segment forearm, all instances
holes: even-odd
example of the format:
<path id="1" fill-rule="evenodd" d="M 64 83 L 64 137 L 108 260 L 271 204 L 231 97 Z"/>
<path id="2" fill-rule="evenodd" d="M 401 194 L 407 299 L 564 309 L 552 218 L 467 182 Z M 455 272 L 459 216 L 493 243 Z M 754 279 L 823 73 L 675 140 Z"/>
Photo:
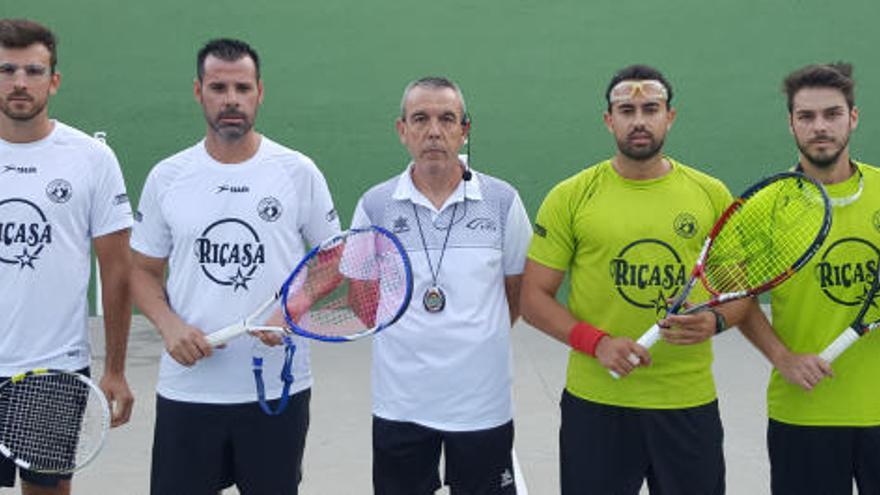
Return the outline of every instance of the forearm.
<path id="1" fill-rule="evenodd" d="M 163 277 L 156 274 L 135 266 L 132 270 L 131 280 L 133 300 L 138 309 L 148 318 L 162 335 L 164 329 L 170 328 L 183 323 L 181 319 L 172 309 L 168 301 L 163 282 Z"/>
<path id="2" fill-rule="evenodd" d="M 790 354 L 790 352 L 778 336 L 756 300 L 750 300 L 750 305 L 747 310 L 741 315 L 741 319 L 736 325 L 744 336 L 775 366 L 786 356 Z"/>
<path id="3" fill-rule="evenodd" d="M 524 290 L 521 299 L 520 307 L 524 320 L 531 325 L 564 344 L 568 345 L 572 327 L 577 323 L 577 319 L 572 315 L 566 307 L 561 304 L 552 296 L 540 291 Z"/>
<path id="4" fill-rule="evenodd" d="M 105 373 L 118 374 L 124 373 L 132 310 L 132 300 L 128 272 L 128 264 L 123 267 L 117 266 L 103 268 L 101 273 L 103 314 L 106 353 L 105 358 Z"/>

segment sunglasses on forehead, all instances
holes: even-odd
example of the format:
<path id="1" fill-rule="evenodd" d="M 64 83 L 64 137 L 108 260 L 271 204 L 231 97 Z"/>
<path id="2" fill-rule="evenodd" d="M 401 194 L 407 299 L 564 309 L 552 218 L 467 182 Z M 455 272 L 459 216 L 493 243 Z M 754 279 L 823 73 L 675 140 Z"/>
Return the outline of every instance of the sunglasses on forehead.
<path id="1" fill-rule="evenodd" d="M 632 99 L 639 94 L 648 99 L 657 99 L 668 100 L 668 93 L 666 88 L 659 80 L 625 80 L 615 85 L 612 89 L 609 96 L 610 103 L 615 103 Z"/>

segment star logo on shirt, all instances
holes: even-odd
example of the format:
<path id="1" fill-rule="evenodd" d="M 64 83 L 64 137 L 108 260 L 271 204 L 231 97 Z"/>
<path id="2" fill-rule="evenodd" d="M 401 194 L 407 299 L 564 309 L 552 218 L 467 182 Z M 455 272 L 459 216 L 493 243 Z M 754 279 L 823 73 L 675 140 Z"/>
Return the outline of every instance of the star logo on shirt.
<path id="1" fill-rule="evenodd" d="M 658 292 L 657 298 L 652 301 L 655 308 L 655 310 L 658 315 L 667 310 L 667 302 L 668 296 L 665 295 L 661 289 Z"/>
<path id="2" fill-rule="evenodd" d="M 39 253 L 32 254 L 28 253 L 27 247 L 24 247 L 22 253 L 22 254 L 14 256 L 18 260 L 20 269 L 22 269 L 26 266 L 32 268 L 30 269 L 35 269 L 33 261 L 40 258 L 35 255 Z"/>
<path id="3" fill-rule="evenodd" d="M 245 290 L 249 290 L 247 283 L 254 277 L 249 277 L 243 274 L 240 268 L 238 268 L 235 274 L 228 278 L 233 286 L 233 290 L 235 291 L 242 287 Z"/>

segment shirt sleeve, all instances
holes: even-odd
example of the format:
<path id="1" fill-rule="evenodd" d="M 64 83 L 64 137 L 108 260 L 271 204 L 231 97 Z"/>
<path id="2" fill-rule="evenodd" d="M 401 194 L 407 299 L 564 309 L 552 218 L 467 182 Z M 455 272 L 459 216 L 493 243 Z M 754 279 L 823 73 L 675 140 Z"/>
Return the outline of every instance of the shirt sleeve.
<path id="1" fill-rule="evenodd" d="M 568 189 L 559 184 L 545 198 L 536 216 L 534 231 L 528 253 L 528 258 L 550 268 L 563 271 L 568 269 L 576 248 L 574 234 L 572 227 L 572 209 L 569 205 L 569 198 Z"/>
<path id="2" fill-rule="evenodd" d="M 368 216 L 364 208 L 363 203 L 363 197 L 359 199 L 359 200 L 355 208 L 351 223 L 351 228 L 358 228 L 367 227 L 373 224 L 371 220 Z"/>
<path id="3" fill-rule="evenodd" d="M 518 275 L 523 273 L 532 230 L 526 210 L 519 195 L 515 194 L 508 213 L 505 231 L 503 258 L 504 275 Z"/>
<path id="4" fill-rule="evenodd" d="M 131 248 L 147 256 L 158 258 L 168 258 L 172 248 L 172 238 L 169 226 L 162 212 L 160 195 L 161 181 L 158 169 L 154 169 L 148 176 L 142 192 L 138 209 L 134 214 L 135 221 L 130 242 Z"/>
<path id="5" fill-rule="evenodd" d="M 90 231 L 93 238 L 99 237 L 110 233 L 132 227 L 132 212 L 120 166 L 115 155 L 109 147 L 103 145 L 101 158 L 97 160 L 95 169 L 97 173 L 96 182 L 90 217 Z"/>
<path id="6" fill-rule="evenodd" d="M 313 163 L 309 162 L 311 168 L 309 194 L 301 194 L 300 210 L 303 214 L 303 223 L 301 231 L 306 241 L 313 246 L 318 245 L 324 240 L 340 232 L 340 225 L 337 211 L 334 206 L 330 192 L 324 177 Z"/>

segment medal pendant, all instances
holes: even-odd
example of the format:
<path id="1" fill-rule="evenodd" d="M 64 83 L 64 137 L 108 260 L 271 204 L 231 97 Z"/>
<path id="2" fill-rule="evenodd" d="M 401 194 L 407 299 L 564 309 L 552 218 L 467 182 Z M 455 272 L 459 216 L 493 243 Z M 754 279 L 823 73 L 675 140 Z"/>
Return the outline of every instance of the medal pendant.
<path id="1" fill-rule="evenodd" d="M 433 286 L 427 289 L 423 297 L 423 304 L 426 310 L 431 313 L 436 313 L 441 312 L 445 307 L 446 297 L 441 288 L 437 286 Z"/>

